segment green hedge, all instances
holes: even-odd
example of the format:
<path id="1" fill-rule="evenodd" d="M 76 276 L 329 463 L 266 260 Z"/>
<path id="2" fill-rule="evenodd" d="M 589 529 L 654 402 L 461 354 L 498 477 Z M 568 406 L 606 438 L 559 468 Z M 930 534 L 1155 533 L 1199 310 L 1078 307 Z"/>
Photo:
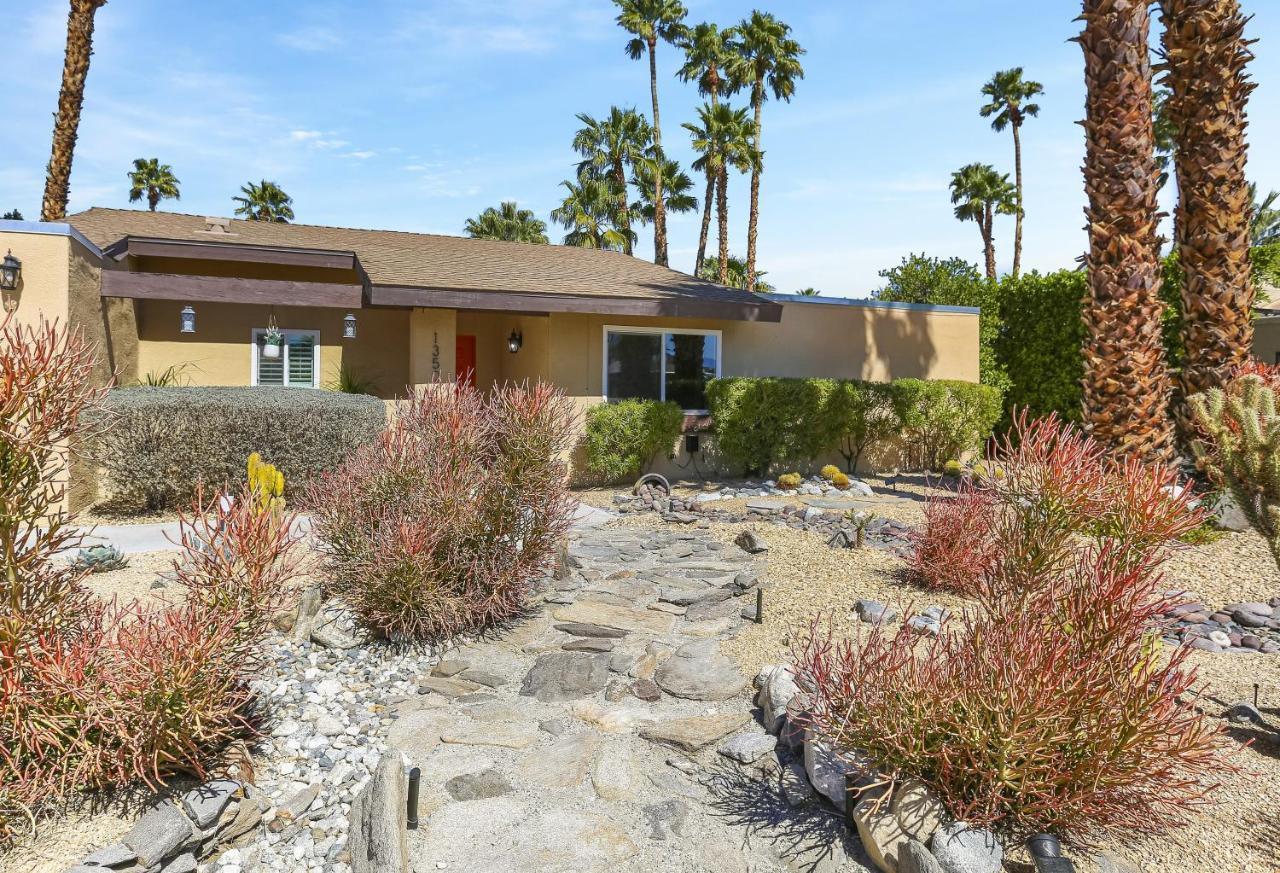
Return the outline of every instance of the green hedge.
<path id="1" fill-rule="evenodd" d="M 110 390 L 102 409 L 89 424 L 95 433 L 89 455 L 105 472 L 104 491 L 113 505 L 125 510 L 173 508 L 189 501 L 199 483 L 211 485 L 243 481 L 247 456 L 255 451 L 284 472 L 288 493 L 294 494 L 321 471 L 335 469 L 354 448 L 375 439 L 385 427 L 385 404 L 378 398 L 296 388 L 254 387 L 133 387 Z"/>
<path id="2" fill-rule="evenodd" d="M 1063 270 L 1049 274 L 1027 273 L 1016 279 L 1007 276 L 1000 284 L 1002 328 L 995 346 L 998 359 L 1012 380 L 1005 400 L 1008 408 L 1027 409 L 1033 417 L 1055 412 L 1070 420 L 1080 420 L 1082 396 L 1084 326 L 1081 313 L 1087 290 L 1087 276 L 1083 271 Z"/>
<path id="3" fill-rule="evenodd" d="M 910 465 L 937 470 L 946 460 L 980 448 L 1000 418 L 1002 393 L 994 387 L 961 381 L 902 379 L 886 384 L 847 380 L 782 378 L 728 378 L 711 381 L 707 391 L 719 452 L 728 462 L 752 474 L 766 474 L 775 464 L 810 461 L 826 451 L 840 451 L 852 469 L 865 450 L 901 434 Z"/>
<path id="4" fill-rule="evenodd" d="M 627 400 L 595 406 L 587 412 L 584 441 L 587 467 L 593 474 L 611 482 L 635 478 L 647 468 L 657 454 L 671 452 L 681 432 L 684 414 L 678 404 L 648 400 Z"/>

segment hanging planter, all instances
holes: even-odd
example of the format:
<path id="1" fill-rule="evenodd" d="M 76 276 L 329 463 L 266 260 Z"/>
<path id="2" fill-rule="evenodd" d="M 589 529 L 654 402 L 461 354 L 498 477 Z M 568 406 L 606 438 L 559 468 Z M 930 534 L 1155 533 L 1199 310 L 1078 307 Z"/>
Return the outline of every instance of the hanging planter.
<path id="1" fill-rule="evenodd" d="M 271 359 L 276 359 L 280 358 L 283 339 L 282 333 L 276 327 L 270 327 L 262 334 L 262 354 L 264 358 Z"/>

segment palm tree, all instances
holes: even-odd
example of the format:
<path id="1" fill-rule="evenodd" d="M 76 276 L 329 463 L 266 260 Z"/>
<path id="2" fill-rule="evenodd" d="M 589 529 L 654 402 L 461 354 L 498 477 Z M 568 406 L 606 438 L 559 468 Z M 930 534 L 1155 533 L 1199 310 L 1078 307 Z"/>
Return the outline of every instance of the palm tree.
<path id="1" fill-rule="evenodd" d="M 464 230 L 471 238 L 537 244 L 548 244 L 549 240 L 546 234 L 546 223 L 536 218 L 531 210 L 519 209 L 516 201 L 503 201 L 498 208 L 488 207 L 477 218 L 467 218 Z"/>
<path id="2" fill-rule="evenodd" d="M 1175 243 L 1182 274 L 1182 334 L 1185 356 L 1179 382 L 1184 397 L 1222 385 L 1235 369 L 1250 360 L 1253 340 L 1252 310 L 1256 294 L 1250 257 L 1250 217 L 1255 194 L 1246 180 L 1246 107 L 1252 89 L 1246 69 L 1253 56 L 1244 32 L 1247 19 L 1237 1 L 1161 0 L 1163 79 L 1170 92 L 1166 109 L 1175 134 L 1174 167 L 1178 190 Z M 1190 413 L 1178 407 L 1184 435 L 1195 433 Z"/>
<path id="3" fill-rule="evenodd" d="M 96 12 L 107 0 L 71 0 L 68 21 L 63 74 L 53 132 L 51 152 L 41 210 L 41 221 L 58 221 L 65 218 L 69 196 L 69 183 L 91 53 Z"/>
<path id="4" fill-rule="evenodd" d="M 730 287 L 748 290 L 749 275 L 754 282 L 756 293 L 774 293 L 777 288 L 761 279 L 767 273 L 760 271 L 753 275 L 749 274 L 745 260 L 735 256 L 726 257 L 723 262 L 717 256 L 711 256 L 706 259 L 700 278 Z"/>
<path id="5" fill-rule="evenodd" d="M 146 159 L 138 158 L 133 161 L 134 169 L 128 173 L 130 186 L 129 202 L 136 202 L 146 197 L 151 212 L 155 212 L 160 201 L 165 198 L 180 199 L 179 181 L 174 175 L 170 165 L 159 163 L 157 158 Z"/>
<path id="6" fill-rule="evenodd" d="M 806 52 L 789 36 L 791 28 L 770 14 L 756 10 L 735 29 L 728 72 L 735 85 L 750 88 L 754 118 L 752 148 L 758 158 L 752 169 L 747 254 L 747 267 L 750 278 L 750 291 L 754 289 L 758 229 L 760 176 L 762 172 L 761 125 L 762 106 L 766 98 L 766 84 L 776 99 L 789 102 L 794 93 L 795 81 L 804 77 L 804 72 L 798 58 Z"/>
<path id="7" fill-rule="evenodd" d="M 821 292 L 812 287 L 808 287 L 806 288 L 797 290 L 795 293 L 796 296 L 807 297 L 813 297 L 820 296 Z"/>
<path id="8" fill-rule="evenodd" d="M 727 277 L 723 271 L 729 263 L 727 186 L 728 168 L 732 167 L 746 173 L 758 165 L 758 159 L 751 142 L 752 128 L 746 107 L 736 110 L 726 104 L 719 104 L 713 107 L 708 104 L 698 109 L 701 126 L 685 122 L 684 127 L 690 132 L 694 149 L 701 154 L 691 167 L 696 171 L 704 171 L 707 176 L 706 196 L 710 199 L 714 187 L 717 213 L 718 235 L 718 256 L 715 263 L 723 266 L 716 279 L 722 284 L 727 284 Z M 694 274 L 701 275 L 708 259 L 705 255 L 705 248 L 707 227 L 704 222 L 699 249 L 702 265 Z"/>
<path id="9" fill-rule="evenodd" d="M 1085 58 L 1086 99 L 1084 180 L 1088 203 L 1086 211 L 1089 245 L 1085 260 L 1089 283 L 1083 311 L 1084 331 L 1083 421 L 1093 436 L 1121 456 L 1161 463 L 1170 460 L 1174 435 L 1168 413 L 1171 385 L 1162 338 L 1161 264 L 1158 255 L 1158 171 L 1154 158 L 1153 97 L 1148 43 L 1150 15 L 1147 4 L 1125 0 L 1084 0 L 1084 31 L 1078 38 Z"/>
<path id="10" fill-rule="evenodd" d="M 607 118 L 598 120 L 583 112 L 576 117 L 584 126 L 576 132 L 573 139 L 573 147 L 584 159 L 579 166 L 579 174 L 608 175 L 614 192 L 613 221 L 624 235 L 624 253 L 631 255 L 634 235 L 631 231 L 631 219 L 627 187 L 627 171 L 645 160 L 652 140 L 653 132 L 644 116 L 633 109 L 622 109 L 613 106 Z"/>
<path id="11" fill-rule="evenodd" d="M 657 160 L 663 160 L 657 80 L 656 49 L 659 39 L 671 43 L 683 37 L 686 29 L 683 23 L 688 11 L 679 0 L 614 0 L 620 11 L 616 19 L 618 24 L 635 37 L 627 42 L 626 51 L 634 61 L 647 54 L 649 63 L 651 97 L 653 117 L 653 145 Z M 662 165 L 658 163 L 654 177 L 656 193 L 655 199 L 656 211 L 654 221 L 655 263 L 666 266 L 668 262 L 668 247 L 663 189 Z"/>
<path id="12" fill-rule="evenodd" d="M 634 234 L 613 226 L 616 198 L 609 179 L 588 174 L 581 174 L 577 182 L 565 180 L 562 185 L 568 192 L 559 207 L 552 210 L 551 217 L 568 231 L 563 240 L 564 245 L 603 250 L 623 250 L 628 247 Z"/>
<path id="13" fill-rule="evenodd" d="M 1249 200 L 1252 205 L 1250 216 L 1250 238 L 1252 247 L 1260 247 L 1280 242 L 1280 210 L 1275 205 L 1280 196 L 1280 192 L 1272 190 L 1262 200 L 1258 199 L 1256 183 L 1249 183 Z"/>
<path id="14" fill-rule="evenodd" d="M 13 209 L 3 214 L 0 219 L 6 220 L 23 221 L 23 214 L 17 209 Z"/>
<path id="15" fill-rule="evenodd" d="M 953 173 L 950 185 L 951 201 L 955 205 L 954 214 L 960 221 L 973 221 L 978 224 L 983 244 L 987 279 L 994 281 L 997 277 L 994 242 L 994 219 L 996 214 L 1017 214 L 1016 190 L 1010 183 L 1007 174 L 1001 175 L 989 164 L 972 163 Z"/>
<path id="16" fill-rule="evenodd" d="M 666 215 L 691 212 L 698 209 L 698 200 L 692 193 L 693 181 L 680 167 L 675 159 L 666 159 L 662 161 L 661 174 L 664 181 L 664 208 Z M 632 182 L 637 189 L 639 199 L 631 205 L 630 210 L 641 222 L 646 224 L 655 220 L 656 210 L 654 200 L 656 195 L 655 172 L 655 161 L 647 160 L 635 165 Z"/>
<path id="17" fill-rule="evenodd" d="M 1153 122 L 1157 168 L 1160 170 L 1159 187 L 1163 188 L 1168 180 L 1176 144 L 1176 130 L 1169 116 L 1168 103 L 1171 93 L 1168 88 L 1158 87 L 1154 90 L 1153 105 Z"/>
<path id="18" fill-rule="evenodd" d="M 250 182 L 240 188 L 242 196 L 233 197 L 233 202 L 237 203 L 235 214 L 251 221 L 262 221 L 280 223 L 287 223 L 294 219 L 292 200 L 275 182 L 263 180 L 257 184 Z"/>
<path id="19" fill-rule="evenodd" d="M 677 44 L 685 53 L 685 62 L 676 74 L 683 81 L 693 81 L 697 83 L 699 93 L 708 98 L 708 105 L 713 112 L 719 104 L 719 94 L 732 92 L 724 73 L 729 57 L 729 42 L 734 36 L 733 28 L 721 30 L 713 23 L 704 22 L 689 28 Z M 700 274 L 705 256 L 717 180 L 714 167 L 706 166 L 707 185 L 704 199 L 698 251 L 695 260 L 694 275 Z M 691 129 L 689 124 L 685 124 L 686 129 Z"/>
<path id="20" fill-rule="evenodd" d="M 985 118 L 994 116 L 991 127 L 998 132 L 1003 132 L 1007 127 L 1012 129 L 1015 157 L 1016 217 L 1014 254 L 1012 274 L 1015 279 L 1020 275 L 1022 247 L 1022 228 L 1024 215 L 1023 180 L 1020 129 L 1026 118 L 1038 116 L 1040 108 L 1036 103 L 1026 102 L 1044 93 L 1041 83 L 1023 78 L 1023 68 L 1016 68 L 997 72 L 982 89 L 982 94 L 990 100 L 980 108 L 980 115 Z"/>

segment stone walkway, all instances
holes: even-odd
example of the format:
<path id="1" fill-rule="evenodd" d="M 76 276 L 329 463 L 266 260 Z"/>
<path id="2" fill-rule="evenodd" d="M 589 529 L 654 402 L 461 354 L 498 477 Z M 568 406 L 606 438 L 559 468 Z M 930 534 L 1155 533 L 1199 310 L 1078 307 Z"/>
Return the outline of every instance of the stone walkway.
<path id="1" fill-rule="evenodd" d="M 640 870 L 758 873 L 769 871 L 860 871 L 867 868 L 860 848 L 832 809 L 817 802 L 808 783 L 752 715 L 751 683 L 719 649 L 719 641 L 736 633 L 755 607 L 754 590 L 765 568 L 735 547 L 723 547 L 695 529 L 644 530 L 607 528 L 575 532 L 566 578 L 550 583 L 531 617 L 505 633 L 452 653 L 419 681 L 418 696 L 400 703 L 388 738 L 422 773 L 419 828 L 409 834 L 414 873 L 451 869 L 473 873 L 587 873 Z"/>

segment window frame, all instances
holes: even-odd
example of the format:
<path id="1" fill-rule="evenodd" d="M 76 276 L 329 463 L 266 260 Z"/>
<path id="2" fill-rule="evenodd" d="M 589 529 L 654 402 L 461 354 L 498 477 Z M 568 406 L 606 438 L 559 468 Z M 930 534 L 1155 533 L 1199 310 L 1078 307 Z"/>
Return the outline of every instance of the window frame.
<path id="1" fill-rule="evenodd" d="M 712 336 L 716 337 L 715 374 L 713 378 L 721 378 L 723 357 L 723 331 L 719 329 L 673 328 L 652 327 L 631 325 L 604 325 L 602 331 L 602 393 L 606 402 L 610 402 L 609 389 L 609 333 L 622 333 L 648 335 L 659 337 L 660 346 L 659 377 L 660 401 L 666 402 L 667 380 L 667 337 L 671 335 L 689 335 Z M 710 411 L 706 409 L 684 409 L 685 414 L 706 415 Z"/>
<path id="2" fill-rule="evenodd" d="M 279 329 L 286 339 L 282 346 L 282 372 L 286 381 L 280 386 L 260 386 L 259 381 L 259 336 L 267 331 L 267 327 L 251 328 L 249 346 L 251 370 L 250 387 L 281 387 L 318 389 L 320 385 L 321 360 L 320 331 L 307 329 Z M 312 339 L 313 357 L 312 382 L 311 386 L 287 384 L 288 368 L 288 335 L 308 336 Z"/>

